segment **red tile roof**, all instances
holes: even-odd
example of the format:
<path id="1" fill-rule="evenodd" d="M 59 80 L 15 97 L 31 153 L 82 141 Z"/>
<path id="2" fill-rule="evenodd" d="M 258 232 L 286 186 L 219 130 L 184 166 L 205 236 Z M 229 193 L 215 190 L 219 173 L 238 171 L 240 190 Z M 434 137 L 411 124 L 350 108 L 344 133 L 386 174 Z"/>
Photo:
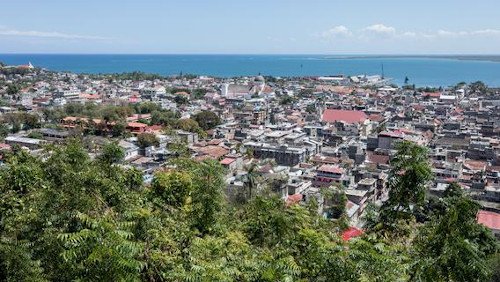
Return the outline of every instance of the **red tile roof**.
<path id="1" fill-rule="evenodd" d="M 378 164 L 389 164 L 390 158 L 389 156 L 385 155 L 376 154 L 371 152 L 367 152 L 368 162 Z"/>
<path id="2" fill-rule="evenodd" d="M 487 171 L 494 172 L 500 172 L 500 166 L 489 166 L 487 169 Z"/>
<path id="3" fill-rule="evenodd" d="M 500 230 L 500 214 L 494 212 L 481 210 L 480 212 L 479 210 L 477 217 L 478 223 L 482 224 L 491 229 Z"/>
<path id="4" fill-rule="evenodd" d="M 136 103 L 139 102 L 140 99 L 137 97 L 130 97 L 128 100 L 128 102 L 132 103 Z"/>
<path id="5" fill-rule="evenodd" d="M 414 107 L 412 108 L 418 111 L 422 111 L 426 108 L 422 105 L 419 104 L 418 104 L 411 105 Z"/>
<path id="6" fill-rule="evenodd" d="M 485 161 L 471 160 L 466 160 L 464 163 L 464 167 L 471 170 L 478 170 L 484 171 L 486 168 L 487 167 L 487 163 Z"/>
<path id="7" fill-rule="evenodd" d="M 382 115 L 378 114 L 370 114 L 368 118 L 372 121 L 379 122 L 383 121 L 385 119 Z"/>
<path id="8" fill-rule="evenodd" d="M 308 163 L 300 163 L 299 166 L 301 168 L 309 168 L 313 167 L 313 165 Z"/>
<path id="9" fill-rule="evenodd" d="M 147 132 L 154 133 L 159 132 L 164 128 L 160 125 L 151 125 L 153 126 L 148 126 L 146 129 Z"/>
<path id="10" fill-rule="evenodd" d="M 439 98 L 441 95 L 441 93 L 439 92 L 426 92 L 422 95 L 428 97 Z"/>
<path id="11" fill-rule="evenodd" d="M 85 94 L 80 94 L 80 97 L 83 98 L 90 100 L 94 100 L 101 99 L 101 96 L 98 94 L 87 94 L 83 93 Z"/>
<path id="12" fill-rule="evenodd" d="M 345 171 L 341 168 L 336 166 L 328 165 L 323 165 L 318 168 L 318 171 L 333 173 L 337 174 L 341 174 Z"/>
<path id="13" fill-rule="evenodd" d="M 363 234 L 363 230 L 360 229 L 355 227 L 350 227 L 342 233 L 342 238 L 344 241 L 348 241 L 353 238 L 356 237 L 360 236 Z"/>
<path id="14" fill-rule="evenodd" d="M 213 139 L 211 140 L 206 144 L 211 145 L 218 145 L 224 141 L 220 139 Z"/>
<path id="15" fill-rule="evenodd" d="M 349 110 L 344 110 L 328 109 L 323 112 L 322 119 L 325 122 L 330 122 L 328 123 L 337 122 L 343 122 L 352 124 L 353 123 L 361 123 L 368 119 L 368 117 L 365 113 L 361 111 Z"/>
<path id="16" fill-rule="evenodd" d="M 216 159 L 220 158 L 229 153 L 229 150 L 226 149 L 219 146 L 205 146 L 207 147 L 202 147 L 196 150 L 198 151 L 198 152 Z"/>
<path id="17" fill-rule="evenodd" d="M 4 143 L 0 143 L 0 150 L 10 150 L 11 148 L 12 147 L 8 144 Z"/>
<path id="18" fill-rule="evenodd" d="M 220 163 L 223 165 L 228 165 L 234 162 L 236 160 L 233 158 L 229 158 L 227 157 L 223 159 Z"/>
<path id="19" fill-rule="evenodd" d="M 338 158 L 336 157 L 317 155 L 316 155 L 311 158 L 311 162 L 319 164 L 336 164 L 341 162 L 342 161 Z"/>
<path id="20" fill-rule="evenodd" d="M 126 125 L 129 127 L 136 128 L 145 128 L 149 125 L 143 123 L 135 122 L 130 122 Z"/>
<path id="21" fill-rule="evenodd" d="M 303 195 L 299 193 L 296 194 L 287 196 L 286 201 L 286 206 L 290 206 L 296 204 L 298 204 L 303 199 Z"/>
<path id="22" fill-rule="evenodd" d="M 352 202 L 353 201 L 347 200 L 346 204 L 346 208 L 349 210 L 351 208 L 356 204 Z"/>

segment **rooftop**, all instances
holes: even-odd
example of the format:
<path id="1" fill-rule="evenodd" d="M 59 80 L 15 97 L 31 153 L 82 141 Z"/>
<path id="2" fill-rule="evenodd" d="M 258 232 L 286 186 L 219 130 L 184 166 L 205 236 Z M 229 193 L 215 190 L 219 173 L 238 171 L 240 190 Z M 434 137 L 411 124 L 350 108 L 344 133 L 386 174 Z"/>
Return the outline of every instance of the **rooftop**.
<path id="1" fill-rule="evenodd" d="M 500 230 L 500 214 L 494 212 L 482 210 L 478 212 L 477 219 L 478 223 L 482 224 L 487 227 L 491 229 L 498 230 Z"/>
<path id="2" fill-rule="evenodd" d="M 336 122 L 343 122 L 351 124 L 357 123 L 361 123 L 368 119 L 368 117 L 365 113 L 361 111 L 349 110 L 326 109 L 323 113 L 322 117 L 322 121 L 331 123 Z"/>
<path id="3" fill-rule="evenodd" d="M 363 234 L 363 230 L 360 229 L 356 227 L 350 227 L 342 233 L 342 238 L 344 241 L 348 241 L 353 238 L 356 237 L 360 236 Z"/>
<path id="4" fill-rule="evenodd" d="M 329 165 L 323 165 L 318 168 L 318 171 L 332 173 L 336 174 L 340 174 L 344 173 L 344 170 L 341 168 L 337 166 Z"/>

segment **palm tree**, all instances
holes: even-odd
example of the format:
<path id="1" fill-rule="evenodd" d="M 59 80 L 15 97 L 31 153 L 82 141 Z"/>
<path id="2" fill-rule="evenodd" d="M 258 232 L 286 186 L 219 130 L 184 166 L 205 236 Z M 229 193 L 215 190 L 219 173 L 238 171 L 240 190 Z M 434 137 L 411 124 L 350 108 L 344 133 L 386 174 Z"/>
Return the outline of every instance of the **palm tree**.
<path id="1" fill-rule="evenodd" d="M 246 178 L 244 183 L 244 187 L 246 188 L 248 195 L 248 199 L 251 199 L 253 195 L 253 190 L 258 187 L 257 180 L 257 176 L 258 178 L 256 167 L 257 169 L 257 165 L 253 162 L 247 169 L 247 173 Z"/>

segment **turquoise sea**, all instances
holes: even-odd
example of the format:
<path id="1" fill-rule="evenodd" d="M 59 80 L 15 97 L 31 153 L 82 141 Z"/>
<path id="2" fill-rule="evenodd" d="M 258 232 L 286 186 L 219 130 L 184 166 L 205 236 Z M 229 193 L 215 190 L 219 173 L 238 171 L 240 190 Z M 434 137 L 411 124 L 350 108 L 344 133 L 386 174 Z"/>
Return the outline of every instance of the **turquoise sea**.
<path id="1" fill-rule="evenodd" d="M 353 75 L 362 74 L 373 75 L 382 73 L 382 65 L 386 77 L 392 78 L 394 83 L 401 85 L 406 77 L 410 78 L 408 83 L 420 86 L 449 86 L 462 81 L 469 82 L 481 80 L 491 86 L 500 86 L 500 60 L 446 58 L 442 57 L 380 56 L 352 56 L 306 55 L 106 55 L 54 54 L 0 54 L 0 61 L 10 64 L 26 64 L 30 62 L 36 66 L 58 71 L 69 71 L 77 73 L 113 73 L 137 71 L 167 75 L 173 75 L 181 73 L 226 77 L 252 75 L 299 76 Z"/>

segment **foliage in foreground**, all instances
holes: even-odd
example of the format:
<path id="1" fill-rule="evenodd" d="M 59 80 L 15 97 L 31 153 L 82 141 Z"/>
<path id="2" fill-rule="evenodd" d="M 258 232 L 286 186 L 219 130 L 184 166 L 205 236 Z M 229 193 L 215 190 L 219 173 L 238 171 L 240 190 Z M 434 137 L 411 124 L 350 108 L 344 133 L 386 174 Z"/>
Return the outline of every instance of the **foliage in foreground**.
<path id="1" fill-rule="evenodd" d="M 489 232 L 474 222 L 477 206 L 463 194 L 450 193 L 439 212 L 418 230 L 400 240 L 386 239 L 386 233 L 376 230 L 347 243 L 338 238 L 340 227 L 316 214 L 315 208 L 298 205 L 287 207 L 279 197 L 255 195 L 247 202 L 234 206 L 225 202 L 224 195 L 224 171 L 217 162 L 207 161 L 201 163 L 180 159 L 175 162 L 175 168 L 159 172 L 150 186 L 143 186 L 141 174 L 135 170 L 122 167 L 118 163 L 123 155 L 110 144 L 96 160 L 90 159 L 79 142 L 72 142 L 65 146 L 48 148 L 44 156 L 34 157 L 19 149 L 6 158 L 6 164 L 0 170 L 0 281 L 322 281 L 484 281 L 489 275 L 487 257 L 496 252 L 496 243 Z"/>

